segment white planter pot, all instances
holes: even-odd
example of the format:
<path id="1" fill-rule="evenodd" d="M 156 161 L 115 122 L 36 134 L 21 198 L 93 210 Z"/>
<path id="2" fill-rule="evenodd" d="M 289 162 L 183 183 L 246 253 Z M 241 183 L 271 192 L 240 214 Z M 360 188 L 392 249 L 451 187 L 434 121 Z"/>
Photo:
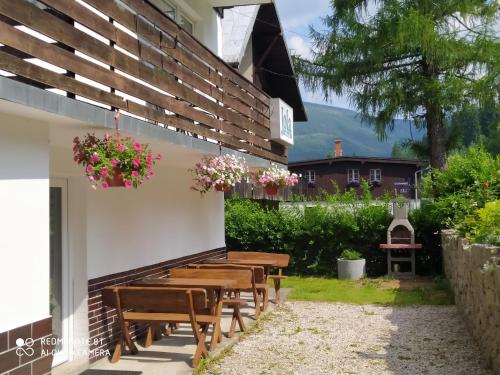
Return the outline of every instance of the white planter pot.
<path id="1" fill-rule="evenodd" d="M 366 259 L 353 260 L 337 259 L 338 269 L 338 279 L 346 279 L 357 280 L 365 276 L 366 272 Z"/>

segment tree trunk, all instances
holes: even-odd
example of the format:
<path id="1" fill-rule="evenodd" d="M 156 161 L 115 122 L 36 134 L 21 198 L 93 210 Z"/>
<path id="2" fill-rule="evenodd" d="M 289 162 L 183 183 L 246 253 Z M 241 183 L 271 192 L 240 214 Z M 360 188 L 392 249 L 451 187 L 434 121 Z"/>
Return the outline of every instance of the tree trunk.
<path id="1" fill-rule="evenodd" d="M 425 116 L 429 148 L 430 163 L 431 167 L 441 170 L 445 169 L 447 165 L 446 135 L 442 113 L 440 105 L 433 101 L 430 97 L 429 101 L 425 104 L 426 112 Z M 439 71 L 438 67 L 428 62 L 427 58 L 423 57 L 423 72 L 429 83 L 433 83 L 439 80 Z"/>
<path id="2" fill-rule="evenodd" d="M 427 111 L 425 115 L 429 148 L 430 165 L 434 168 L 441 170 L 445 169 L 447 165 L 446 135 L 442 114 L 439 107 L 430 103 L 427 107 Z"/>

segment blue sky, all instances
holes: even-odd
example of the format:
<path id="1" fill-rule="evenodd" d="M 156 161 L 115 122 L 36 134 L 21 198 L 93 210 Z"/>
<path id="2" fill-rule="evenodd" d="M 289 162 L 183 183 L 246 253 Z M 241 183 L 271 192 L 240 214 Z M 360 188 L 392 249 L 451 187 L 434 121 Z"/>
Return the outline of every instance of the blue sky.
<path id="1" fill-rule="evenodd" d="M 287 43 L 288 47 L 292 53 L 298 54 L 308 58 L 311 54 L 310 51 L 311 43 L 309 36 L 309 25 L 313 25 L 317 29 L 322 29 L 323 25 L 321 20 L 326 14 L 331 13 L 330 0 L 275 0 Z M 348 98 L 334 96 L 327 102 L 324 101 L 322 93 L 313 93 L 301 86 L 302 97 L 304 101 L 326 104 L 344 108 L 355 109 L 349 103 Z"/>

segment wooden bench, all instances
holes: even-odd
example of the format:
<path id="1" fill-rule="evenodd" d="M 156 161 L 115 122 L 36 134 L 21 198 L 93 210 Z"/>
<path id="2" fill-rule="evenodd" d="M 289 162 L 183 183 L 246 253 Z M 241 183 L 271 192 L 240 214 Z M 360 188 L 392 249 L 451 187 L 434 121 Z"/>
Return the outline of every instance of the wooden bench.
<path id="1" fill-rule="evenodd" d="M 251 270 L 247 269 L 206 269 L 184 268 L 175 268 L 170 271 L 170 277 L 175 278 L 199 278 L 231 280 L 235 282 L 232 288 L 227 289 L 228 292 L 234 291 L 255 289 L 255 284 L 253 280 L 253 275 Z M 232 337 L 235 332 L 237 322 L 242 333 L 245 330 L 245 326 L 241 314 L 240 307 L 247 302 L 239 298 L 223 298 L 223 304 L 232 308 L 233 312 L 230 328 L 228 333 L 228 337 Z M 219 340 L 222 338 L 218 335 Z"/>
<path id="2" fill-rule="evenodd" d="M 111 361 L 113 363 L 118 361 L 122 352 L 123 345 L 127 345 L 132 354 L 137 354 L 138 350 L 131 338 L 128 328 L 130 322 L 150 323 L 148 335 L 151 334 L 151 325 L 163 323 L 190 323 L 194 334 L 195 341 L 197 345 L 192 362 L 193 368 L 197 365 L 202 357 L 207 357 L 208 353 L 205 343 L 207 331 L 210 325 L 220 324 L 220 320 L 207 305 L 207 295 L 205 290 L 200 289 L 147 287 L 122 286 L 124 287 L 108 287 L 103 290 L 103 303 L 108 306 L 116 308 L 121 330 L 120 338 L 115 348 Z"/>
<path id="3" fill-rule="evenodd" d="M 238 264 L 224 263 L 219 264 L 207 263 L 194 263 L 188 265 L 189 268 L 208 269 L 251 269 L 253 276 L 253 281 L 255 285 L 255 290 L 252 288 L 251 290 L 240 290 L 243 291 L 252 292 L 254 297 L 255 307 L 255 315 L 257 319 L 260 315 L 260 310 L 264 311 L 267 310 L 269 297 L 269 287 L 266 281 L 264 267 L 260 266 L 242 265 Z M 262 307 L 260 307 L 260 293 L 262 293 Z M 255 296 L 255 291 L 258 293 Z"/>
<path id="4" fill-rule="evenodd" d="M 287 277 L 282 274 L 282 269 L 288 267 L 290 256 L 289 254 L 271 253 L 267 252 L 251 251 L 228 251 L 227 254 L 227 260 L 238 259 L 254 259 L 271 260 L 275 261 L 275 267 L 278 268 L 278 275 L 268 275 L 268 278 L 273 280 L 274 284 L 275 292 L 276 297 L 275 298 L 276 303 L 280 303 L 280 296 L 281 280 Z"/>
<path id="5" fill-rule="evenodd" d="M 226 290 L 233 289 L 235 282 L 234 280 L 226 279 L 185 278 L 148 278 L 133 282 L 131 286 L 154 287 L 159 287 L 201 289 L 207 290 L 209 306 L 217 316 L 221 317 L 222 313 L 223 301 Z M 168 336 L 176 328 L 177 324 L 173 323 L 169 323 L 168 328 L 163 328 L 159 326 L 154 327 L 155 336 L 147 337 L 151 340 L 145 342 L 145 347 L 152 343 L 153 339 L 160 339 L 162 334 Z M 217 323 L 214 327 L 214 333 L 211 340 L 210 346 L 210 350 L 214 350 L 219 340 L 219 336 L 222 332 Z"/>

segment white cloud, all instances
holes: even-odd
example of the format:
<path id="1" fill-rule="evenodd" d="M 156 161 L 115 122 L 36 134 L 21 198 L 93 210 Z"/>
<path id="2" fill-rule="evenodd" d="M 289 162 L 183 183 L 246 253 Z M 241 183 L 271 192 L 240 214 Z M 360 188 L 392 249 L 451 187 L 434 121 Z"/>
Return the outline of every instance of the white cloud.
<path id="1" fill-rule="evenodd" d="M 299 36 L 292 36 L 287 39 L 287 44 L 289 49 L 292 54 L 300 55 L 302 57 L 306 59 L 310 59 L 312 58 L 312 54 L 310 46 L 309 41 L 307 41 L 303 38 Z"/>

